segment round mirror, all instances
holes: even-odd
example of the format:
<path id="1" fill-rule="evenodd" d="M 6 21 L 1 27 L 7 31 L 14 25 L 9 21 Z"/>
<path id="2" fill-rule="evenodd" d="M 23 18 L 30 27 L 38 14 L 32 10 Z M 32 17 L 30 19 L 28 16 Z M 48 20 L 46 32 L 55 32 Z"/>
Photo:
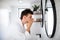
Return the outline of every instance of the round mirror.
<path id="1" fill-rule="evenodd" d="M 56 28 L 56 10 L 54 0 L 45 0 L 45 22 L 44 20 L 45 24 L 45 28 L 47 36 L 51 38 L 54 36 Z"/>

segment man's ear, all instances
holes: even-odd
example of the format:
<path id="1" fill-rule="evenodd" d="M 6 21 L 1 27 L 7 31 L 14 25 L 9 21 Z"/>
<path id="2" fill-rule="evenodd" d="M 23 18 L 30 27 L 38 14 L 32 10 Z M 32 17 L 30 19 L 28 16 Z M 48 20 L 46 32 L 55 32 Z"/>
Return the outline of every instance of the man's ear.
<path id="1" fill-rule="evenodd" d="M 23 19 L 26 19 L 26 16 L 23 16 Z"/>

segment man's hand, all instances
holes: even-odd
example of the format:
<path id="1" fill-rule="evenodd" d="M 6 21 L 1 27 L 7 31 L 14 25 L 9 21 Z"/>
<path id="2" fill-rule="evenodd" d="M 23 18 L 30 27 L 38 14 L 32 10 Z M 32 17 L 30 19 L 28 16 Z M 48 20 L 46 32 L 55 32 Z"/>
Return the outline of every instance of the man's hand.
<path id="1" fill-rule="evenodd" d="M 27 24 L 27 28 L 26 31 L 30 32 L 30 29 L 32 24 L 34 20 L 32 19 L 30 19 Z"/>

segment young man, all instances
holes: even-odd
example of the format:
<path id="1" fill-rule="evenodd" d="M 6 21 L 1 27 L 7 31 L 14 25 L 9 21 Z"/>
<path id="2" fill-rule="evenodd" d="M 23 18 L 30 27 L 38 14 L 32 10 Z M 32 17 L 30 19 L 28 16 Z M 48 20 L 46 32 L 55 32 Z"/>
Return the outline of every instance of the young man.
<path id="1" fill-rule="evenodd" d="M 30 29 L 33 22 L 34 21 L 32 17 L 33 13 L 30 9 L 24 9 L 26 10 L 22 11 L 21 16 L 21 18 L 16 20 L 18 20 L 18 22 L 15 21 L 11 23 L 8 27 L 4 28 L 7 29 L 2 33 L 3 35 L 2 40 L 37 40 L 35 36 L 33 37 L 31 36 L 34 36 L 30 34 Z M 28 25 L 26 27 L 28 28 L 26 29 L 25 30 L 24 24 Z"/>
<path id="2" fill-rule="evenodd" d="M 20 18 L 23 25 L 26 24 L 27 24 L 27 28 L 26 31 L 29 32 L 30 32 L 30 28 L 33 22 L 33 17 L 32 19 L 33 12 L 29 9 L 24 9 L 26 10 L 22 11 L 21 16 L 21 18 Z"/>
<path id="3" fill-rule="evenodd" d="M 24 34 L 25 38 L 25 40 L 31 40 L 30 31 L 31 26 L 33 22 L 34 21 L 32 17 L 33 13 L 30 9 L 24 9 L 26 10 L 22 11 L 21 16 L 19 20 L 19 32 L 23 34 Z M 26 24 L 27 29 L 25 29 L 24 24 Z M 20 35 L 21 35 L 21 34 L 20 33 Z"/>

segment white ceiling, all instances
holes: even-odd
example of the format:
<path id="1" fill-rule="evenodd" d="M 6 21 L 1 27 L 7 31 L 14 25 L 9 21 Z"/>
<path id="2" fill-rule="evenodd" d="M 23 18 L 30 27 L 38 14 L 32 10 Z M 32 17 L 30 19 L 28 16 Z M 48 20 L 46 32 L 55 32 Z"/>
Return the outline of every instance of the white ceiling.
<path id="1" fill-rule="evenodd" d="M 0 5 L 2 2 L 3 5 L 7 4 L 8 5 L 17 6 L 21 7 L 23 6 L 26 7 L 24 6 L 29 7 L 33 5 L 36 4 L 38 5 L 40 2 L 40 0 L 0 0 Z M 23 3 L 18 3 L 21 2 Z M 26 6 L 27 5 L 29 6 Z"/>
<path id="2" fill-rule="evenodd" d="M 37 3 L 35 2 L 40 2 L 40 0 L 19 0 L 21 1 L 28 2 L 35 3 L 33 2 Z"/>
<path id="3" fill-rule="evenodd" d="M 4 2 L 2 1 L 6 2 L 7 1 L 7 2 L 12 1 L 17 1 L 19 0 L 0 0 L 0 2 Z"/>
<path id="4" fill-rule="evenodd" d="M 34 2 L 40 2 L 40 0 L 0 0 L 0 2 L 3 1 L 21 1 L 33 3 Z"/>

